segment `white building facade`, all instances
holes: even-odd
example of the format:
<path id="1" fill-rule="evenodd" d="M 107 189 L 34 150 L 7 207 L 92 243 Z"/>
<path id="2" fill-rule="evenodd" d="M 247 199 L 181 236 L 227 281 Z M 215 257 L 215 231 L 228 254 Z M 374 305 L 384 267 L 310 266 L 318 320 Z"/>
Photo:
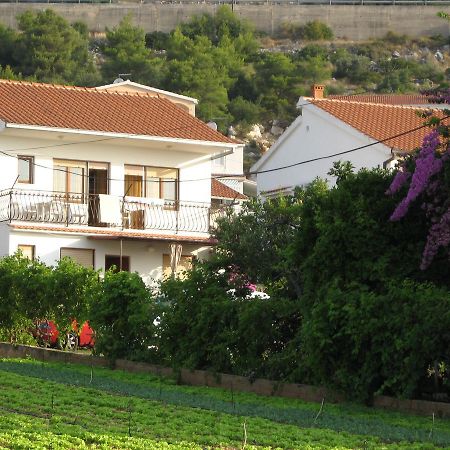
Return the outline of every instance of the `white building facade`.
<path id="1" fill-rule="evenodd" d="M 14 254 L 18 249 L 51 265 L 65 255 L 97 270 L 105 270 L 113 266 L 139 273 L 148 284 L 177 268 L 189 265 L 193 257 L 201 257 L 213 243 L 210 230 L 221 210 L 211 207 L 211 167 L 213 158 L 242 151 L 241 144 L 212 130 L 186 110 L 163 98 L 139 94 L 110 92 L 92 89 L 71 88 L 33 83 L 0 81 L 0 249 L 0 255 Z"/>
<path id="2" fill-rule="evenodd" d="M 297 106 L 302 112 L 262 158 L 253 165 L 251 172 L 256 174 L 258 195 L 267 198 L 285 194 L 291 194 L 296 186 L 306 185 L 318 177 L 328 180 L 331 185 L 335 182 L 328 174 L 334 162 L 341 161 L 350 161 L 355 169 L 380 167 L 389 168 L 395 166 L 398 156 L 412 151 L 422 143 L 423 137 L 431 130 L 421 127 L 423 120 L 416 112 L 418 108 L 403 105 L 379 104 L 356 100 L 326 99 L 319 95 L 311 98 L 300 98 Z M 319 94 L 324 91 L 319 89 Z"/>

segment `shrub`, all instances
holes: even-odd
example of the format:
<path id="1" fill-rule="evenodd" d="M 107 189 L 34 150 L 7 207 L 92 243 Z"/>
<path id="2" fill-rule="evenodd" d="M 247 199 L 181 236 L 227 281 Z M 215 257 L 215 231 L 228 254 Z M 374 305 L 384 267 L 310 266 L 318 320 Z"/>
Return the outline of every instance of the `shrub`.
<path id="1" fill-rule="evenodd" d="M 294 39 L 300 39 L 312 41 L 327 40 L 331 40 L 334 36 L 332 31 L 330 27 L 324 23 L 316 20 L 305 23 L 306 25 L 294 24 L 290 22 L 285 22 L 281 24 L 279 32 L 280 36 L 285 38 Z"/>
<path id="2" fill-rule="evenodd" d="M 217 271 L 211 264 L 197 264 L 184 280 L 170 279 L 161 284 L 162 298 L 165 302 L 164 313 L 161 320 L 159 349 L 161 359 L 164 363 L 179 367 L 210 370 L 237 374 L 251 377 L 262 376 L 277 378 L 285 378 L 292 370 L 290 366 L 295 360 L 286 356 L 289 350 L 288 344 L 297 331 L 299 324 L 298 301 L 279 297 L 269 299 L 248 298 L 249 290 L 245 287 L 246 277 L 236 276 L 235 267 Z M 235 289 L 233 294 L 227 291 Z"/>
<path id="3" fill-rule="evenodd" d="M 50 274 L 47 296 L 50 307 L 48 312 L 43 317 L 53 320 L 56 324 L 61 336 L 66 336 L 72 329 L 72 323 L 75 318 L 80 325 L 89 319 L 89 311 L 90 305 L 98 301 L 100 291 L 100 287 L 98 277 L 98 273 L 91 269 L 86 268 L 69 258 L 63 258 L 53 269 Z M 60 342 L 64 345 L 69 342 Z"/>
<path id="4" fill-rule="evenodd" d="M 324 23 L 317 20 L 315 20 L 307 23 L 299 29 L 299 34 L 302 39 L 313 41 L 314 40 L 331 40 L 334 36 L 332 31 L 330 27 Z"/>
<path id="5" fill-rule="evenodd" d="M 152 299 L 149 291 L 140 277 L 137 273 L 120 272 L 116 273 L 109 271 L 105 274 L 101 294 L 96 302 L 92 304 L 89 315 L 91 325 L 96 333 L 95 353 L 103 355 L 113 361 L 119 358 L 146 361 L 151 357 L 151 348 L 154 343 L 155 327 L 153 323 L 155 318 Z"/>
<path id="6" fill-rule="evenodd" d="M 335 279 L 317 292 L 317 300 L 310 309 L 306 310 L 302 332 L 304 349 L 303 362 L 309 371 L 310 377 L 317 383 L 323 383 L 343 391 L 351 397 L 368 401 L 376 392 L 411 398 L 419 394 L 419 388 L 427 376 L 427 369 L 440 362 L 450 360 L 450 293 L 447 289 L 439 288 L 430 283 L 419 283 L 408 280 L 391 280 L 383 293 L 378 293 L 366 285 L 359 283 L 342 284 L 341 280 Z"/>

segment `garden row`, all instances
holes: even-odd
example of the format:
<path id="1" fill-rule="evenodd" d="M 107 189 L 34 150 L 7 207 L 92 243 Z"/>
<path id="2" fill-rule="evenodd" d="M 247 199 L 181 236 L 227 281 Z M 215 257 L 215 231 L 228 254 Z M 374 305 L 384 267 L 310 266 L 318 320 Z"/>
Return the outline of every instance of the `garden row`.
<path id="1" fill-rule="evenodd" d="M 311 404 L 296 400 L 261 397 L 253 394 L 234 393 L 227 390 L 176 386 L 171 380 L 148 375 L 129 374 L 116 370 L 22 360 L 1 360 L 0 365 L 1 384 L 0 423 L 0 448 L 47 448 L 51 445 L 58 448 L 142 448 L 176 450 L 182 449 L 225 448 L 271 449 L 275 448 L 336 449 L 364 448 L 369 449 L 433 449 L 450 444 L 450 430 L 448 420 L 417 417 L 388 412 L 374 411 L 368 408 L 353 405 Z"/>

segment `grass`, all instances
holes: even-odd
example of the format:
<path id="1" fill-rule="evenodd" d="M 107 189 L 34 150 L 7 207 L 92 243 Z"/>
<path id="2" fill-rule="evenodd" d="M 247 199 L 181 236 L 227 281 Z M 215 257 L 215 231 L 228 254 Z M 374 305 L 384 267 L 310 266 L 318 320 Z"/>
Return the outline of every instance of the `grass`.
<path id="1" fill-rule="evenodd" d="M 349 404 L 339 405 L 326 404 L 318 416 L 320 405 L 295 400 L 259 396 L 252 394 L 231 392 L 223 389 L 176 386 L 173 381 L 145 374 L 134 374 L 106 369 L 55 363 L 45 363 L 29 360 L 0 360 L 0 448 L 29 449 L 55 448 L 60 449 L 90 448 L 121 449 L 240 449 L 245 445 L 245 449 L 421 449 L 450 448 L 450 421 L 429 418 L 382 411 Z"/>

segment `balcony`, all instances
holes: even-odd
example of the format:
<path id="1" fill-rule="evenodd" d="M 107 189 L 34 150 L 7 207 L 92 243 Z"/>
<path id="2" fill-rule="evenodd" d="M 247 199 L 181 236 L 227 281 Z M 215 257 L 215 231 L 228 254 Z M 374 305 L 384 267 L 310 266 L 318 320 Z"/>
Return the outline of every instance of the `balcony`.
<path id="1" fill-rule="evenodd" d="M 141 230 L 149 232 L 162 232 L 166 234 L 181 234 L 192 233 L 209 234 L 217 218 L 225 214 L 223 209 L 212 208 L 209 203 L 172 201 L 158 199 L 135 197 L 124 197 L 109 195 L 66 193 L 43 191 L 15 190 L 0 191 L 0 221 L 31 222 L 37 224 L 52 224 L 57 227 L 109 228 L 117 230 Z"/>

